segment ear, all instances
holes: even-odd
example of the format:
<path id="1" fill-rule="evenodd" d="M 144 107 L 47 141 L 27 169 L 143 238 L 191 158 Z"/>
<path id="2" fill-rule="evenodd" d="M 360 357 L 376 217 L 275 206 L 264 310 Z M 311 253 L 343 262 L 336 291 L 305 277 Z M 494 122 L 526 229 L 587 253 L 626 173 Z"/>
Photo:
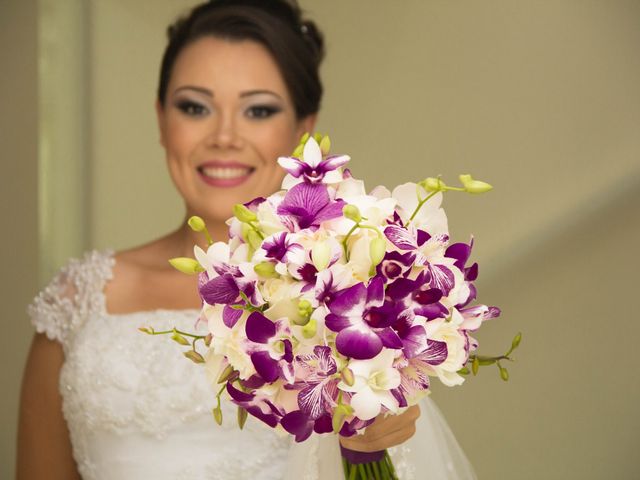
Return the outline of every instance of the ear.
<path id="1" fill-rule="evenodd" d="M 162 146 L 165 147 L 165 113 L 164 108 L 159 99 L 157 99 L 155 103 L 155 107 L 158 126 L 159 132 L 160 138 L 159 136 L 159 141 Z"/>
<path id="2" fill-rule="evenodd" d="M 317 120 L 317 113 L 315 113 L 307 116 L 300 120 L 299 120 L 298 124 L 297 139 L 301 138 L 304 133 L 313 134 Z"/>

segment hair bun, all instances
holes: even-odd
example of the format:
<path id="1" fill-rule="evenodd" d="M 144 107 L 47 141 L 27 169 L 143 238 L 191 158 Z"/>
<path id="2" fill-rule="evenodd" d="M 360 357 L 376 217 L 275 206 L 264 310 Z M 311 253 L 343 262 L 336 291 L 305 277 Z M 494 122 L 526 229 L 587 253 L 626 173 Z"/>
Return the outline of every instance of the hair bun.
<path id="1" fill-rule="evenodd" d="M 303 20 L 300 25 L 300 30 L 302 35 L 314 52 L 317 63 L 320 63 L 324 57 L 325 52 L 324 45 L 324 38 L 314 22 L 310 20 Z"/>

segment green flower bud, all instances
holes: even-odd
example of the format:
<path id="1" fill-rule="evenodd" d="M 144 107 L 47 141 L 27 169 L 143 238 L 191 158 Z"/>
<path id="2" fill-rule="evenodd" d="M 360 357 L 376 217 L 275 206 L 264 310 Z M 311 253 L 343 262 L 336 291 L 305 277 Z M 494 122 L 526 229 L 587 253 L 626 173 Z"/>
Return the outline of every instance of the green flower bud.
<path id="1" fill-rule="evenodd" d="M 380 237 L 376 237 L 371 241 L 369 249 L 370 258 L 372 262 L 372 266 L 377 266 L 381 262 L 384 257 L 386 253 L 386 243 L 385 239 Z"/>
<path id="2" fill-rule="evenodd" d="M 220 407 L 218 406 L 212 410 L 213 416 L 215 420 L 218 425 L 222 425 L 223 417 L 223 415 Z"/>
<path id="3" fill-rule="evenodd" d="M 256 250 L 260 247 L 262 243 L 262 239 L 258 233 L 255 230 L 251 229 L 247 231 L 246 238 L 247 242 L 252 249 Z"/>
<path id="4" fill-rule="evenodd" d="M 476 194 L 484 193 L 489 191 L 493 188 L 490 184 L 478 180 L 474 180 L 469 174 L 459 175 L 459 178 L 464 187 L 465 191 L 469 193 Z"/>
<path id="5" fill-rule="evenodd" d="M 238 425 L 241 430 L 242 430 L 246 422 L 248 414 L 247 410 L 241 407 L 238 407 L 237 416 Z"/>
<path id="6" fill-rule="evenodd" d="M 323 155 L 328 155 L 329 151 L 330 151 L 331 143 L 330 139 L 328 135 L 325 135 L 321 140 L 319 143 L 320 148 Z"/>
<path id="7" fill-rule="evenodd" d="M 345 368 L 341 371 L 341 375 L 342 379 L 346 385 L 351 386 L 353 386 L 355 382 L 355 378 L 353 373 L 349 367 Z"/>
<path id="8" fill-rule="evenodd" d="M 484 358 L 478 357 L 479 365 L 482 366 L 487 366 L 496 363 L 496 359 L 492 358 Z"/>
<path id="9" fill-rule="evenodd" d="M 193 216 L 188 219 L 188 224 L 193 231 L 197 232 L 201 232 L 205 230 L 206 226 L 204 221 L 201 217 L 197 216 Z"/>
<path id="10" fill-rule="evenodd" d="M 314 243 L 311 253 L 312 261 L 317 270 L 321 271 L 327 268 L 331 259 L 331 250 L 329 244 L 325 241 L 319 241 Z"/>
<path id="11" fill-rule="evenodd" d="M 520 344 L 521 343 L 522 335 L 521 333 L 518 333 L 514 338 L 512 342 L 512 345 L 511 350 L 513 350 L 517 348 Z"/>
<path id="12" fill-rule="evenodd" d="M 299 301 L 298 306 L 298 312 L 300 316 L 308 318 L 313 312 L 313 308 L 311 304 L 308 300 L 304 299 L 303 299 Z"/>
<path id="13" fill-rule="evenodd" d="M 210 333 L 206 335 L 204 339 L 205 346 L 209 347 L 211 343 L 213 337 L 214 336 Z"/>
<path id="14" fill-rule="evenodd" d="M 190 343 L 184 336 L 180 334 L 174 329 L 173 328 L 173 332 L 171 336 L 171 339 L 182 345 L 189 345 Z"/>
<path id="15" fill-rule="evenodd" d="M 313 136 L 314 140 L 319 144 L 321 141 L 323 137 L 323 135 L 321 133 L 317 132 L 313 134 Z"/>
<path id="16" fill-rule="evenodd" d="M 299 158 L 299 159 L 302 157 L 304 148 L 304 144 L 299 144 L 295 149 L 292 154 L 292 157 Z"/>
<path id="17" fill-rule="evenodd" d="M 463 375 L 467 375 L 471 372 L 469 370 L 466 366 L 457 371 L 458 374 Z"/>
<path id="18" fill-rule="evenodd" d="M 309 319 L 309 321 L 302 328 L 302 334 L 304 338 L 309 339 L 313 338 L 316 335 L 317 331 L 317 321 L 314 319 Z"/>
<path id="19" fill-rule="evenodd" d="M 155 331 L 154 330 L 152 327 L 139 327 L 138 330 L 144 333 L 151 335 L 153 335 Z"/>
<path id="20" fill-rule="evenodd" d="M 242 204 L 235 204 L 233 208 L 233 212 L 235 217 L 239 220 L 244 223 L 249 223 L 257 220 L 256 214 Z"/>
<path id="21" fill-rule="evenodd" d="M 184 356 L 194 362 L 198 364 L 205 363 L 205 360 L 203 356 L 197 352 L 193 350 L 189 350 L 189 351 L 183 353 Z"/>
<path id="22" fill-rule="evenodd" d="M 226 382 L 233 374 L 235 370 L 234 369 L 232 365 L 227 365 L 220 375 L 217 380 L 217 383 L 220 384 Z"/>
<path id="23" fill-rule="evenodd" d="M 357 206 L 349 204 L 348 204 L 343 207 L 343 214 L 346 218 L 358 223 L 362 220 L 362 217 L 360 212 Z"/>
<path id="24" fill-rule="evenodd" d="M 276 272 L 274 263 L 268 261 L 264 261 L 254 265 L 254 271 L 260 276 L 266 278 L 276 278 L 280 275 Z"/>
<path id="25" fill-rule="evenodd" d="M 206 270 L 194 259 L 186 257 L 177 257 L 169 260 L 169 262 L 172 266 L 178 270 L 183 273 L 193 275 Z"/>
<path id="26" fill-rule="evenodd" d="M 302 145 L 306 144 L 307 140 L 310 138 L 310 134 L 309 132 L 305 132 L 302 136 L 299 143 Z"/>
<path id="27" fill-rule="evenodd" d="M 506 368 L 500 366 L 499 368 L 500 370 L 500 376 L 502 380 L 507 381 L 508 381 L 509 377 L 509 376 L 508 372 Z"/>
<path id="28" fill-rule="evenodd" d="M 474 357 L 472 364 L 472 372 L 474 376 L 477 375 L 480 364 L 478 357 Z"/>
<path id="29" fill-rule="evenodd" d="M 426 179 L 419 183 L 425 190 L 429 192 L 440 191 L 444 190 L 446 187 L 445 183 L 439 178 L 429 177 Z"/>

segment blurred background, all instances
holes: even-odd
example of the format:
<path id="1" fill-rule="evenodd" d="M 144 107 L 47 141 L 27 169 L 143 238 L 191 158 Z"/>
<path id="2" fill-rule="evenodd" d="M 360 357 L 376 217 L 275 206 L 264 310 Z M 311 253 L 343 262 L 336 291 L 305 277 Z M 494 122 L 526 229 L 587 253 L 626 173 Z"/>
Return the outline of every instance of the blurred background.
<path id="1" fill-rule="evenodd" d="M 328 49 L 323 75 L 326 92 L 318 130 L 331 134 L 335 152 L 350 153 L 354 172 L 372 187 L 380 182 L 388 186 L 439 174 L 450 183 L 462 172 L 494 184 L 494 192 L 478 197 L 452 193 L 444 198 L 454 240 L 465 241 L 475 235 L 473 258 L 480 263 L 479 299 L 502 308 L 504 316 L 487 324 L 476 336 L 485 355 L 504 353 L 518 330 L 524 337 L 505 384 L 493 367 L 484 367 L 461 388 L 433 387 L 433 395 L 482 479 L 640 479 L 636 450 L 640 440 L 640 386 L 636 359 L 640 320 L 634 301 L 638 289 L 640 221 L 640 3 L 636 0 L 457 1 L 437 0 L 370 1 L 302 0 L 301 5 L 325 32 Z M 2 305 L 0 478 L 12 478 L 21 373 L 32 333 L 24 307 L 66 259 L 93 248 L 123 248 L 147 241 L 177 226 L 183 219 L 183 207 L 169 180 L 158 138 L 153 104 L 166 25 L 196 2 L 181 0 L 0 0 L 0 128 L 2 235 L 0 240 Z"/>

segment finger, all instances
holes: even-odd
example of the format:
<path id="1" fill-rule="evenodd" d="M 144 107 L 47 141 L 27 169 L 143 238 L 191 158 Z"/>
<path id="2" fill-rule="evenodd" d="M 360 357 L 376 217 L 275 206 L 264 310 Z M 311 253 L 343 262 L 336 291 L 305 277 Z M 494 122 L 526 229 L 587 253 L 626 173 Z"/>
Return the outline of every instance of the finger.
<path id="1" fill-rule="evenodd" d="M 414 425 L 407 428 L 373 439 L 366 439 L 361 435 L 357 435 L 350 437 L 341 437 L 340 442 L 344 447 L 354 451 L 371 452 L 383 450 L 402 444 L 412 437 L 416 430 Z"/>
<path id="2" fill-rule="evenodd" d="M 420 408 L 416 405 L 408 408 L 406 411 L 399 415 L 378 416 L 374 423 L 367 427 L 365 431 L 365 435 L 372 435 L 374 436 L 387 434 L 396 431 L 401 430 L 414 423 L 420 415 Z"/>

